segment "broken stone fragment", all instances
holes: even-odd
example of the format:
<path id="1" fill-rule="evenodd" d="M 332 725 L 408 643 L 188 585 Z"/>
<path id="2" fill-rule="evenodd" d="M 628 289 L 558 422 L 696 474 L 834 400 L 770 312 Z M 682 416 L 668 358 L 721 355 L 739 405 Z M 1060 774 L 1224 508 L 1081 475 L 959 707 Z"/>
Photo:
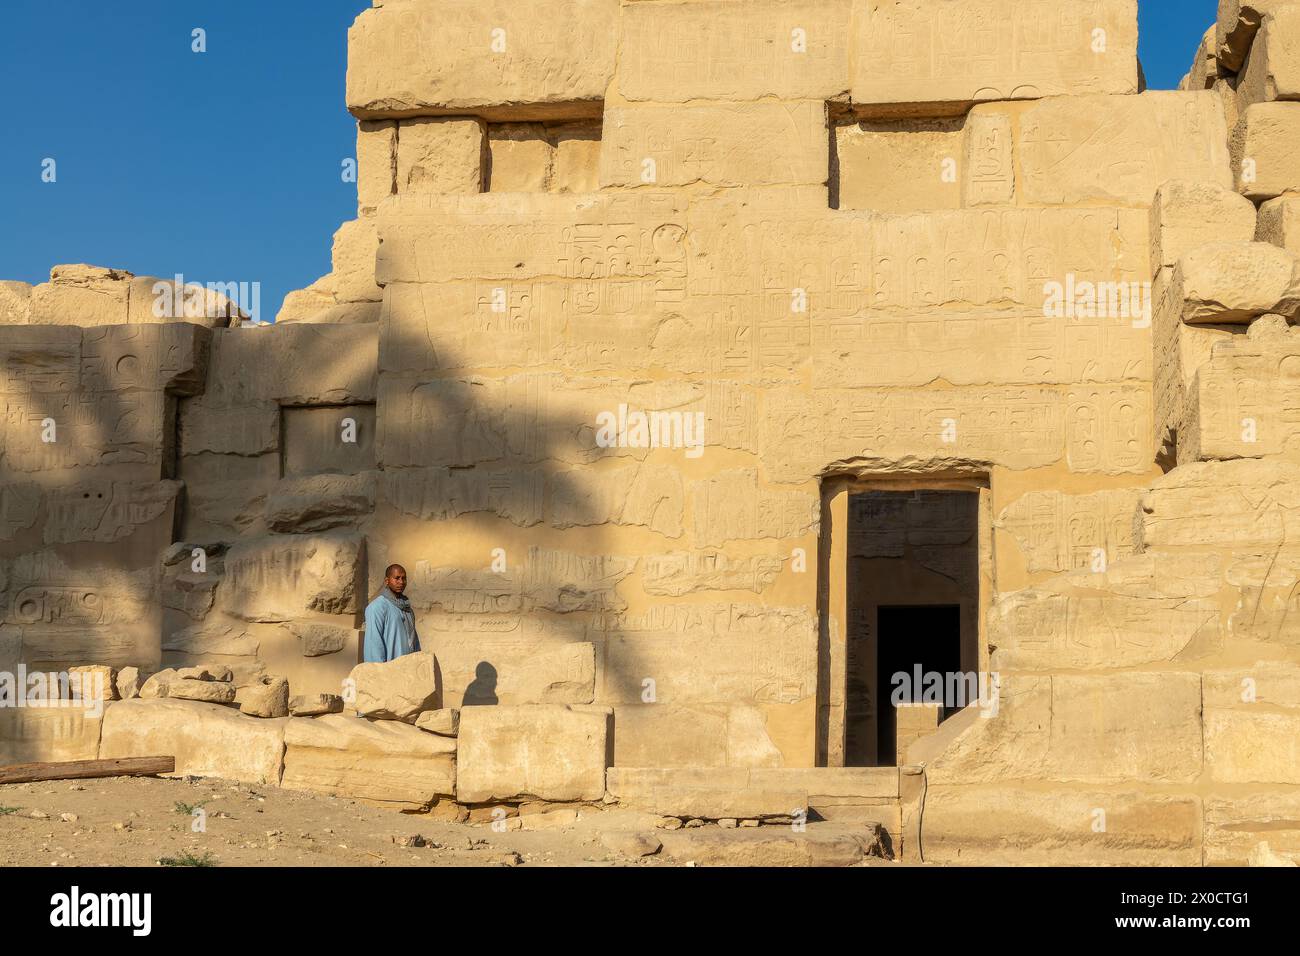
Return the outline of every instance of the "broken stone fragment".
<path id="1" fill-rule="evenodd" d="M 133 699 L 139 697 L 142 684 L 140 670 L 136 667 L 128 666 L 118 670 L 115 682 L 116 690 L 119 698 L 123 700 Z"/>
<path id="2" fill-rule="evenodd" d="M 658 852 L 662 846 L 662 842 L 652 834 L 641 832 L 611 831 L 600 834 L 600 841 L 608 849 L 620 855 L 636 858 L 652 855 Z"/>
<path id="3" fill-rule="evenodd" d="M 237 689 L 235 699 L 240 707 L 241 712 L 250 716 L 265 718 L 285 717 L 289 715 L 289 683 L 286 678 L 265 676 L 254 683 Z"/>
<path id="4" fill-rule="evenodd" d="M 114 668 L 103 665 L 88 665 L 69 668 L 69 675 L 78 675 L 69 683 L 73 699 L 111 701 L 117 699 Z"/>
<path id="5" fill-rule="evenodd" d="M 324 656 L 340 652 L 349 647 L 356 649 L 360 639 L 360 633 L 357 629 L 341 627 L 333 624 L 295 622 L 286 626 L 301 642 L 302 656 L 310 658 Z"/>
<path id="6" fill-rule="evenodd" d="M 418 717 L 415 723 L 419 729 L 442 736 L 453 737 L 457 736 L 459 725 L 459 710 L 454 708 L 444 708 L 434 711 L 426 711 Z"/>
<path id="7" fill-rule="evenodd" d="M 289 709 L 292 716 L 305 717 L 342 713 L 344 709 L 344 702 L 341 696 L 332 694 L 313 694 L 295 696 L 289 702 Z"/>
<path id="8" fill-rule="evenodd" d="M 1300 310 L 1300 273 L 1295 255 L 1265 242 L 1214 242 L 1198 246 L 1182 256 L 1174 269 L 1170 293 L 1184 323 L 1246 324 L 1259 315 L 1271 313 L 1293 316 Z"/>
<path id="9" fill-rule="evenodd" d="M 354 705 L 358 715 L 375 719 L 395 720 L 413 724 L 424 711 L 436 709 L 437 690 L 435 661 L 432 653 L 425 652 L 406 655 L 386 663 L 362 663 L 353 669 L 349 678 L 354 682 L 356 695 Z"/>
<path id="10" fill-rule="evenodd" d="M 159 699 L 168 697 L 168 689 L 171 683 L 178 679 L 178 672 L 171 667 L 157 672 L 148 678 L 140 689 L 138 696 L 143 699 Z"/>
<path id="11" fill-rule="evenodd" d="M 204 664 L 196 666 L 181 668 L 177 670 L 177 678 L 183 680 L 207 681 L 212 682 L 229 682 L 233 680 L 233 675 L 230 668 L 223 665 Z"/>
<path id="12" fill-rule="evenodd" d="M 236 690 L 233 684 L 206 680 L 180 678 L 169 682 L 166 697 L 171 698 L 221 704 L 230 704 L 235 702 Z"/>

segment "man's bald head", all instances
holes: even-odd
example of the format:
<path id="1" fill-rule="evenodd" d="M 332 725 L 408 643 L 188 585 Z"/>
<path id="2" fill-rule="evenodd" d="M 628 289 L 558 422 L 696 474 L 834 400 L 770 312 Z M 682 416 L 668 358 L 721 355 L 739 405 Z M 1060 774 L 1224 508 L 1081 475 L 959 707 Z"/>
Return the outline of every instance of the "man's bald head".
<path id="1" fill-rule="evenodd" d="M 399 564 L 390 564 L 385 571 L 385 586 L 395 594 L 399 595 L 403 594 L 407 584 L 407 576 L 405 568 Z"/>

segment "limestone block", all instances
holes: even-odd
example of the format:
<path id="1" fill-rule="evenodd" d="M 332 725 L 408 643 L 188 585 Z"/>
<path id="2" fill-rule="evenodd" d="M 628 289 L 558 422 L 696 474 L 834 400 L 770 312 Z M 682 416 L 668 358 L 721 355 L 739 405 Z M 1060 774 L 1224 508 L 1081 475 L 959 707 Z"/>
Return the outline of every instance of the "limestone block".
<path id="1" fill-rule="evenodd" d="M 1300 332 L 1284 332 L 1274 340 L 1259 340 L 1237 335 L 1216 344 L 1208 362 L 1201 365 L 1188 391 L 1184 423 L 1179 435 L 1178 457 L 1180 463 L 1231 458 L 1256 458 L 1279 455 L 1300 461 L 1300 345 Z"/>
<path id="2" fill-rule="evenodd" d="M 171 527 L 180 483 L 173 481 L 141 482 L 99 482 L 75 483 L 63 489 L 51 490 L 46 497 L 46 517 L 42 539 L 48 544 L 124 541 L 158 521 Z"/>
<path id="3" fill-rule="evenodd" d="M 1256 238 L 1256 210 L 1251 202 L 1218 182 L 1200 182 L 1184 180 L 1171 180 L 1160 185 L 1152 205 L 1150 226 L 1152 271 L 1158 273 L 1162 268 L 1175 266 L 1184 255 L 1201 245 L 1213 242 L 1248 242 Z"/>
<path id="4" fill-rule="evenodd" d="M 1196 797 L 1158 796 L 1123 790 L 1096 791 L 1059 788 L 1029 791 L 1012 787 L 933 786 L 926 791 L 924 806 L 924 860 L 933 863 L 993 865 L 1084 865 L 1199 866 L 1201 862 L 1200 802 Z M 1099 827 L 1100 813 L 1104 814 L 1104 829 Z"/>
<path id="5" fill-rule="evenodd" d="M 194 701 L 169 699 L 119 701 L 106 711 L 98 759 L 168 755 L 176 757 L 176 776 L 214 777 L 251 784 L 279 784 L 283 762 L 286 720 L 261 720 L 243 715 L 234 710 Z"/>
<path id="6" fill-rule="evenodd" d="M 102 701 L 112 701 L 117 699 L 114 668 L 104 665 L 82 665 L 68 668 L 71 699 L 75 700 Z"/>
<path id="7" fill-rule="evenodd" d="M 1216 29 L 1217 53 L 1221 67 L 1230 72 L 1239 72 L 1266 16 L 1290 5 L 1295 0 L 1219 0 Z"/>
<path id="8" fill-rule="evenodd" d="M 337 532 L 323 535 L 260 538 L 240 541 L 231 547 L 225 562 L 226 575 L 219 588 L 218 599 L 223 609 L 246 621 L 281 622 L 292 620 L 308 610 L 337 615 L 356 612 L 363 571 L 361 537 Z"/>
<path id="9" fill-rule="evenodd" d="M 272 401 L 284 406 L 339 405 L 375 402 L 379 328 L 374 325 L 335 326 L 312 324 L 291 324 L 283 327 L 267 326 L 254 329 L 217 330 L 213 333 L 212 358 L 204 400 L 226 406 Z"/>
<path id="10" fill-rule="evenodd" d="M 1174 268 L 1171 286 L 1171 295 L 1175 303 L 1181 302 L 1180 316 L 1185 323 L 1246 324 L 1259 315 L 1271 313 L 1293 316 L 1300 312 L 1300 265 L 1294 255 L 1269 243 L 1249 242 L 1213 242 L 1196 247 L 1182 256 Z"/>
<path id="11" fill-rule="evenodd" d="M 375 282 L 375 263 L 379 248 L 379 241 L 374 217 L 365 217 L 344 223 L 334 235 L 332 258 L 336 300 L 341 303 L 382 300 L 383 292 Z"/>
<path id="12" fill-rule="evenodd" d="M 276 325 L 316 321 L 316 317 L 336 308 L 337 304 L 334 293 L 334 276 L 330 274 L 318 280 L 306 288 L 289 292 L 275 318 Z"/>
<path id="13" fill-rule="evenodd" d="M 550 526 L 561 528 L 612 524 L 621 526 L 644 527 L 670 538 L 680 538 L 683 532 L 684 492 L 680 471 L 674 467 L 646 463 L 601 470 L 579 469 L 566 470 L 552 482 Z"/>
<path id="14" fill-rule="evenodd" d="M 406 654 L 390 662 L 358 664 L 352 671 L 349 678 L 355 690 L 353 705 L 360 716 L 375 719 L 395 720 L 413 724 L 422 712 L 438 709 L 437 663 L 432 652 Z"/>
<path id="15" fill-rule="evenodd" d="M 550 191 L 558 193 L 591 193 L 599 189 L 599 173 L 601 142 L 601 131 L 600 124 L 575 123 L 551 128 L 551 135 L 555 148 L 552 160 L 551 176 L 548 185 Z"/>
<path id="16" fill-rule="evenodd" d="M 283 787 L 349 797 L 396 810 L 420 810 L 428 807 L 437 797 L 455 796 L 457 741 L 421 731 L 412 726 L 394 721 L 369 721 L 361 718 L 333 714 L 319 717 L 290 717 L 283 735 L 285 744 Z"/>
<path id="17" fill-rule="evenodd" d="M 459 709 L 453 708 L 446 708 L 438 710 L 424 712 L 417 719 L 415 724 L 419 729 L 445 737 L 457 737 L 459 730 Z"/>
<path id="18" fill-rule="evenodd" d="M 174 279 L 160 279 L 153 277 L 135 277 L 130 280 L 127 322 L 134 324 L 152 324 L 172 322 L 185 322 L 209 328 L 226 327 L 239 324 L 250 317 L 244 307 L 253 308 L 251 288 L 245 283 L 182 283 Z"/>
<path id="19" fill-rule="evenodd" d="M 115 684 L 118 698 L 124 700 L 134 699 L 140 696 L 140 690 L 142 683 L 142 678 L 139 668 L 131 666 L 118 669 Z"/>
<path id="20" fill-rule="evenodd" d="M 154 699 L 162 699 L 167 697 L 170 684 L 177 679 L 177 671 L 172 668 L 166 668 L 151 675 L 143 682 L 138 698 L 147 700 Z"/>
<path id="21" fill-rule="evenodd" d="M 1208 704 L 1205 719 L 1205 764 L 1211 779 L 1222 783 L 1295 785 L 1300 782 L 1300 710 L 1293 706 L 1282 712 L 1258 705 L 1254 708 L 1211 709 Z"/>
<path id="22" fill-rule="evenodd" d="M 557 6 L 554 2 L 503 0 L 451 0 L 445 3 L 420 0 L 365 10 L 349 30 L 348 107 L 358 118 L 371 119 L 445 111 L 470 110 L 489 117 L 496 106 L 520 113 L 517 104 L 532 104 L 534 114 L 543 115 L 576 102 L 601 100 L 614 72 L 620 10 L 619 0 L 565 0 Z"/>
<path id="23" fill-rule="evenodd" d="M 1300 191 L 1300 171 L 1293 160 L 1300 146 L 1300 103 L 1279 101 L 1252 104 L 1242 111 L 1232 135 L 1230 144 L 1237 190 L 1256 203 L 1275 198 L 1287 192 Z"/>
<path id="24" fill-rule="evenodd" d="M 277 316 L 275 324 L 309 323 L 327 325 L 371 324 L 379 322 L 381 302 L 335 303 L 333 297 L 314 296 L 304 299 L 295 299 L 296 293 L 290 293 L 281 312 Z"/>
<path id="25" fill-rule="evenodd" d="M 25 325 L 31 322 L 31 298 L 32 286 L 28 283 L 6 280 L 1 280 L 0 285 L 0 325 Z"/>
<path id="26" fill-rule="evenodd" d="M 977 0 L 960 6 L 916 0 L 885 4 L 876 0 L 854 0 L 854 51 L 850 92 L 854 105 L 931 114 L 940 106 L 954 110 L 971 102 L 1093 93 L 1133 94 L 1139 90 L 1137 56 L 1137 4 L 1131 0 L 1066 0 L 1052 5 L 1050 17 L 1033 0 Z M 1104 31 L 1105 52 L 1097 52 L 1097 30 Z"/>
<path id="27" fill-rule="evenodd" d="M 78 703 L 67 706 L 31 706 L 34 702 L 25 700 L 28 706 L 15 707 L 10 703 L 0 709 L 0 766 L 23 763 L 92 760 L 97 758 L 103 721 L 107 713 L 116 703 L 99 703 L 88 707 Z"/>
<path id="28" fill-rule="evenodd" d="M 829 162 L 824 103 L 818 100 L 778 103 L 607 106 L 602 133 L 600 186 L 682 186 L 697 182 L 718 186 L 747 186 L 821 184 L 827 181 Z"/>
<path id="29" fill-rule="evenodd" d="M 1283 100 L 1300 100 L 1300 9 L 1293 5 L 1274 7 L 1264 18 L 1259 31 L 1251 47 L 1238 80 L 1237 94 L 1240 107 L 1244 109 L 1255 103 Z"/>
<path id="30" fill-rule="evenodd" d="M 797 787 L 783 788 L 752 778 L 753 772 L 745 769 L 710 768 L 706 771 L 611 767 L 607 772 L 607 792 L 621 807 L 667 816 L 710 820 L 729 819 L 784 820 L 806 812 L 809 802 L 808 791 Z"/>
<path id="31" fill-rule="evenodd" d="M 289 716 L 289 681 L 282 677 L 262 677 L 252 684 L 240 687 L 236 694 L 235 701 L 239 706 L 241 713 L 258 718 L 280 718 Z"/>
<path id="32" fill-rule="evenodd" d="M 350 650 L 355 652 L 360 645 L 362 631 L 353 628 L 316 622 L 295 622 L 287 625 L 289 629 L 301 642 L 302 657 L 318 657 Z"/>
<path id="33" fill-rule="evenodd" d="M 1147 205 L 1161 184 L 1171 179 L 1201 181 L 1229 187 L 1232 183 L 1226 125 L 1220 100 L 1211 92 L 1147 91 L 1138 96 L 1085 96 L 1050 98 L 1029 105 L 1020 117 L 1016 152 L 1020 167 L 1020 189 L 1026 203 L 1076 203 L 1089 201 Z"/>
<path id="34" fill-rule="evenodd" d="M 554 147 L 548 138 L 544 124 L 509 123 L 489 125 L 487 132 L 487 146 L 489 153 L 490 191 L 496 193 L 530 192 L 534 193 L 547 192 L 554 159 Z"/>
<path id="35" fill-rule="evenodd" d="M 376 481 L 374 474 L 350 475 L 321 474 L 302 478 L 285 478 L 278 483 L 274 492 L 267 497 L 265 509 L 266 525 L 272 531 L 282 533 L 312 533 L 355 524 L 375 509 Z"/>
<path id="36" fill-rule="evenodd" d="M 474 194 L 486 190 L 485 166 L 487 159 L 486 127 L 479 119 L 421 118 L 402 121 L 398 127 L 396 150 L 396 192 L 404 195 L 460 193 Z"/>
<path id="37" fill-rule="evenodd" d="M 1244 866 L 1259 844 L 1266 842 L 1272 851 L 1294 861 L 1300 860 L 1300 796 L 1290 791 L 1254 792 L 1245 800 L 1235 794 L 1207 796 L 1204 803 L 1205 823 L 1205 865 Z"/>
<path id="38" fill-rule="evenodd" d="M 446 707 L 499 704 L 509 706 L 531 704 L 589 704 L 595 697 L 595 651 L 592 642 L 549 644 L 519 636 L 486 634 L 433 632 L 423 634 L 422 639 L 436 654 L 442 681 L 443 700 Z"/>
<path id="39" fill-rule="evenodd" d="M 1217 56 L 1217 24 L 1209 27 L 1203 36 L 1196 53 L 1190 71 L 1179 88 L 1191 91 L 1210 89 L 1222 75 Z"/>
<path id="40" fill-rule="evenodd" d="M 868 120 L 835 126 L 835 158 L 838 164 L 838 208 L 906 212 L 933 209 L 954 209 L 962 206 L 961 183 L 956 176 L 945 176 L 945 164 L 953 165 L 962 154 L 964 143 L 962 120 L 942 119 L 875 121 Z"/>
<path id="41" fill-rule="evenodd" d="M 395 282 L 462 282 L 466 276 L 516 281 L 548 276 L 580 279 L 594 276 L 677 277 L 675 302 L 681 299 L 685 203 L 681 197 L 647 191 L 632 197 L 602 194 L 598 196 L 487 194 L 476 196 L 414 196 L 387 202 L 379 215 L 382 244 L 379 255 L 378 280 L 385 285 Z M 564 245 L 576 226 L 591 236 L 578 259 L 564 252 Z M 659 294 L 667 297 L 673 285 L 665 281 Z"/>
<path id="42" fill-rule="evenodd" d="M 1287 195 L 1265 202 L 1259 209 L 1258 225 L 1255 237 L 1256 241 L 1267 242 L 1285 249 L 1300 257 L 1300 196 Z"/>
<path id="43" fill-rule="evenodd" d="M 357 151 L 357 165 L 358 215 L 363 217 L 373 213 L 384 199 L 396 192 L 397 180 L 398 143 L 397 123 L 392 122 L 363 122 L 358 122 Z M 277 322 L 284 320 L 278 315 Z"/>
<path id="44" fill-rule="evenodd" d="M 684 102 L 696 99 L 737 101 L 767 98 L 829 100 L 847 93 L 851 7 L 849 0 L 805 0 L 794 5 L 764 0 L 739 7 L 724 1 L 675 5 L 639 3 L 624 7 L 616 84 L 621 95 L 631 101 Z"/>
<path id="45" fill-rule="evenodd" d="M 607 728 L 610 717 L 598 711 L 586 711 L 562 705 L 529 705 L 523 706 L 469 707 L 462 710 L 458 745 L 457 798 L 462 804 L 531 798 L 556 802 L 599 801 L 604 797 L 607 760 Z"/>
<path id="46" fill-rule="evenodd" d="M 87 326 L 126 324 L 128 320 L 128 302 L 133 274 L 124 271 L 86 265 L 62 265 L 51 268 L 51 282 L 34 286 L 30 298 L 32 324 Z"/>
<path id="47" fill-rule="evenodd" d="M 275 402 L 265 401 L 236 405 L 228 405 L 210 401 L 205 397 L 197 397 L 185 401 L 180 417 L 181 428 L 180 443 L 183 453 L 189 455 L 204 453 L 230 454 L 248 457 L 279 450 L 281 409 Z"/>
<path id="48" fill-rule="evenodd" d="M 310 717 L 328 714 L 341 714 L 346 706 L 341 696 L 330 694 L 297 695 L 289 700 L 289 712 L 296 717 Z"/>
<path id="49" fill-rule="evenodd" d="M 233 684 L 213 681 L 185 678 L 178 675 L 177 679 L 171 681 L 167 686 L 167 698 L 197 701 L 215 704 L 227 704 L 234 703 L 236 698 L 236 689 Z"/>
<path id="50" fill-rule="evenodd" d="M 1300 465 L 1270 460 L 1241 459 L 1232 461 L 1195 463 L 1181 466 L 1155 481 L 1143 497 L 1134 529 L 1142 549 L 1173 547 L 1206 550 L 1278 547 L 1283 542 L 1300 541 Z"/>

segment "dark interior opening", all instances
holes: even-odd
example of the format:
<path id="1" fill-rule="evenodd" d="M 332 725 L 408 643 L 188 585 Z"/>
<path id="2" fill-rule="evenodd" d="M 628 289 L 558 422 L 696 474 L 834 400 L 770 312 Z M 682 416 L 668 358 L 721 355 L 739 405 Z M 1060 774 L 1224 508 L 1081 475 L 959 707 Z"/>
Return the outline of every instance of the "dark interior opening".
<path id="1" fill-rule="evenodd" d="M 876 699 L 882 702 L 877 728 L 877 746 L 878 762 L 883 765 L 896 764 L 898 756 L 897 749 L 897 703 L 922 703 L 925 699 L 926 675 L 952 674 L 961 672 L 961 605 L 937 605 L 933 606 L 880 606 L 877 610 L 877 632 L 879 639 Z M 961 707 L 954 681 L 944 680 L 942 690 L 944 708 L 940 716 L 944 720 Z"/>

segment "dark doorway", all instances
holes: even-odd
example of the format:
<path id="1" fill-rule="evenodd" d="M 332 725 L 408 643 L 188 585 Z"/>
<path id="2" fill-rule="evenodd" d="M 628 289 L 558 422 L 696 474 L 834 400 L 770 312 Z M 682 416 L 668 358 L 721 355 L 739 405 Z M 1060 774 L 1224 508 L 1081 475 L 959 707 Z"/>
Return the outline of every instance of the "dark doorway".
<path id="1" fill-rule="evenodd" d="M 846 766 L 896 766 L 911 743 L 935 731 L 940 721 L 972 701 L 950 694 L 952 687 L 968 688 L 979 669 L 979 495 L 977 491 L 919 489 L 910 491 L 866 490 L 850 493 L 848 504 L 847 566 L 845 579 L 844 762 Z M 896 712 L 892 700 L 895 674 L 907 674 L 914 684 L 919 665 L 923 687 L 909 689 L 919 695 L 929 686 L 932 695 L 924 705 Z"/>
<path id="2" fill-rule="evenodd" d="M 954 692 L 956 683 L 947 676 L 961 672 L 961 609 L 959 605 L 933 606 L 880 606 L 877 610 L 878 657 L 877 698 L 881 703 L 877 729 L 877 761 L 883 765 L 897 763 L 897 703 L 923 703 L 927 676 L 943 675 L 942 690 L 944 708 L 939 717 L 944 719 L 963 705 Z"/>

